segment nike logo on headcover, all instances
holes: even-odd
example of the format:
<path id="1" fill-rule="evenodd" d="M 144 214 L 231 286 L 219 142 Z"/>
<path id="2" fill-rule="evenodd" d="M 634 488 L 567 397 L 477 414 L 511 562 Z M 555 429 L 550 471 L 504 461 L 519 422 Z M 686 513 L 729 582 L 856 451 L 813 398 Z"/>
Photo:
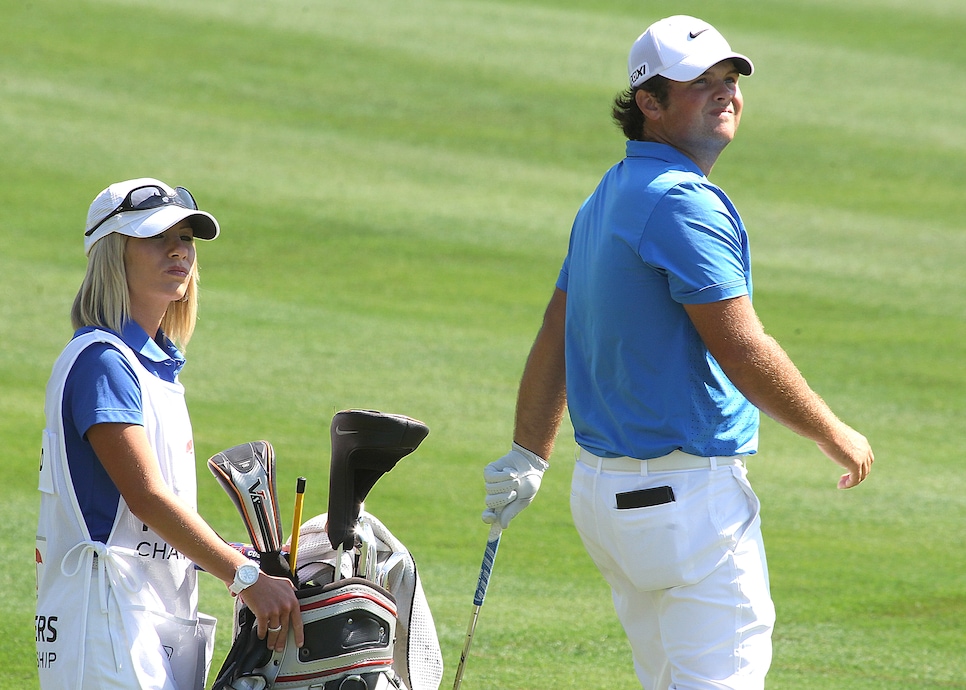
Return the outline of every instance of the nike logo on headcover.
<path id="1" fill-rule="evenodd" d="M 356 430 L 345 430 L 337 426 L 335 430 L 337 435 L 345 435 L 356 434 L 359 432 Z"/>
<path id="2" fill-rule="evenodd" d="M 689 35 L 689 40 L 692 40 L 696 38 L 709 29 L 702 29 L 702 30 L 695 32 L 690 32 Z"/>

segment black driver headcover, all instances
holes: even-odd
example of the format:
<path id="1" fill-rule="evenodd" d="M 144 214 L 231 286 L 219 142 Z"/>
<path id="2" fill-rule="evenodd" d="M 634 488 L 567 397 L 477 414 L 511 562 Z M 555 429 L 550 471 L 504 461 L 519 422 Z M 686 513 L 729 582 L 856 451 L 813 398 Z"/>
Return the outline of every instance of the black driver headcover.
<path id="1" fill-rule="evenodd" d="M 430 432 L 423 422 L 406 416 L 369 410 L 343 410 L 334 415 L 331 424 L 331 453 L 327 532 L 332 546 L 350 549 L 354 546 L 354 530 L 366 497 L 379 478 L 394 467 L 400 459 L 413 452 Z"/>

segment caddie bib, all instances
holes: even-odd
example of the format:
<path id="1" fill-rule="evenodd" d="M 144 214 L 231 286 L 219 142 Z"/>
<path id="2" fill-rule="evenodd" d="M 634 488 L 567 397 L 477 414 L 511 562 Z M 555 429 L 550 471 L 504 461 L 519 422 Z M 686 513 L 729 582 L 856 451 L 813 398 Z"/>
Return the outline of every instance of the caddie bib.
<path id="1" fill-rule="evenodd" d="M 112 344 L 130 361 L 140 383 L 145 431 L 158 460 L 163 479 L 173 492 L 191 508 L 196 508 L 196 480 L 192 433 L 181 384 L 163 381 L 147 371 L 131 348 L 114 335 L 98 329 L 73 338 L 55 363 L 47 388 L 39 484 L 41 503 L 37 537 L 37 602 L 36 627 L 38 668 L 42 688 L 71 688 L 110 687 L 110 676 L 130 677 L 133 672 L 141 688 L 172 690 L 203 689 L 214 641 L 214 619 L 197 612 L 197 575 L 192 563 L 134 516 L 122 497 L 107 544 L 92 541 L 73 489 L 64 438 L 62 407 L 66 377 L 80 353 L 96 341 Z"/>

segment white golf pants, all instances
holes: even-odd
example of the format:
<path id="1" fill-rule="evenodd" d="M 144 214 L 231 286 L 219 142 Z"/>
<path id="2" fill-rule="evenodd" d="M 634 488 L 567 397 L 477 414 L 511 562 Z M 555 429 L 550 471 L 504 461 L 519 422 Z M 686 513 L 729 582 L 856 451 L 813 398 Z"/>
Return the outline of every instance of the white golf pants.
<path id="1" fill-rule="evenodd" d="M 644 690 L 761 690 L 772 658 L 771 635 L 775 618 L 760 527 L 759 504 L 740 460 L 726 459 L 734 464 L 688 470 L 648 471 L 646 462 L 623 459 L 628 467 L 642 466 L 638 471 L 607 469 L 585 450 L 575 465 L 570 503 L 575 524 L 587 551 L 611 587 L 615 608 L 632 648 L 636 673 Z M 625 501 L 629 504 L 658 502 L 654 505 L 618 508 L 616 495 L 629 492 L 631 497 L 648 496 L 651 500 Z"/>

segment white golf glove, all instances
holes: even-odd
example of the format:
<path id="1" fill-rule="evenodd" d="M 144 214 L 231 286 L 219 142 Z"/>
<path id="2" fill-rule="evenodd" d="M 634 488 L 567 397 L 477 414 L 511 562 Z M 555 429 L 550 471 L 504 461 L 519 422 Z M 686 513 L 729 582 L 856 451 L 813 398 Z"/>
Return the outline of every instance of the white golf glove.
<path id="1" fill-rule="evenodd" d="M 484 470 L 484 478 L 486 490 L 486 509 L 482 515 L 482 520 L 489 525 L 498 521 L 505 530 L 513 518 L 531 503 L 540 486 L 543 474 L 549 464 L 542 458 L 514 442 L 509 453 L 486 466 Z"/>

